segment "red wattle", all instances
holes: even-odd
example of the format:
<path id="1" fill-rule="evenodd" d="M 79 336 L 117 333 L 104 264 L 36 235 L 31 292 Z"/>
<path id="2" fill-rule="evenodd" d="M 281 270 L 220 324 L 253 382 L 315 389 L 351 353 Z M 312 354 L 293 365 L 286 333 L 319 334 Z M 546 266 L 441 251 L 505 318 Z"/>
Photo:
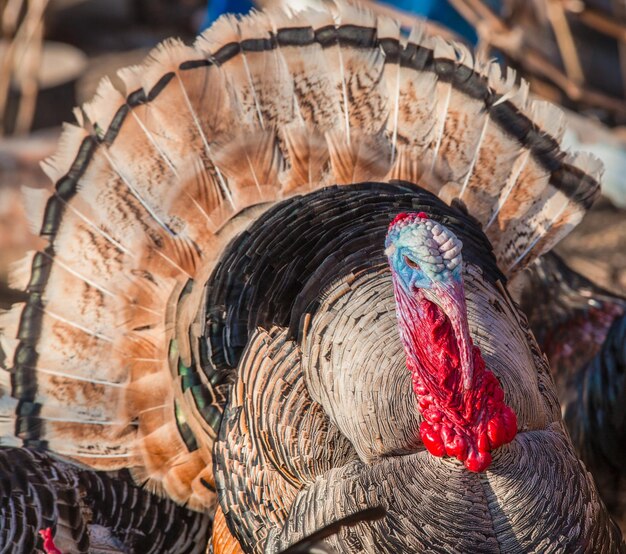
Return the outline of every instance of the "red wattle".
<path id="1" fill-rule="evenodd" d="M 420 427 L 420 435 L 425 446 L 430 453 L 440 458 L 445 455 L 457 458 L 472 472 L 481 472 L 488 468 L 492 460 L 491 451 L 513 440 L 517 432 L 516 416 L 512 409 L 504 403 L 504 394 L 498 379 L 486 367 L 479 348 L 472 345 L 473 366 L 472 387 L 465 389 L 462 382 L 461 363 L 457 341 L 450 321 L 440 307 L 423 297 L 416 299 L 410 297 L 400 288 L 396 293 L 401 332 L 407 356 L 407 366 L 412 375 L 413 387 L 418 397 L 418 407 L 423 417 Z"/>
<path id="2" fill-rule="evenodd" d="M 46 554 L 63 554 L 56 546 L 52 534 L 52 528 L 45 528 L 47 529 L 40 530 L 39 533 L 43 540 L 43 547 Z"/>

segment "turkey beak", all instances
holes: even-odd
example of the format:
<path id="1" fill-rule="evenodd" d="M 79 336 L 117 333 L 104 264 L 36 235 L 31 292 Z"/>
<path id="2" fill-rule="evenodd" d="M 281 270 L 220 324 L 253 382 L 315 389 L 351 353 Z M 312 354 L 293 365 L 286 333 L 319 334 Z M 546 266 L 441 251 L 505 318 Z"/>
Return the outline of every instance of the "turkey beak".
<path id="1" fill-rule="evenodd" d="M 425 296 L 440 307 L 449 319 L 456 338 L 460 361 L 463 386 L 465 390 L 471 389 L 473 385 L 473 357 L 472 353 L 473 345 L 470 335 L 468 321 L 464 287 L 462 279 L 454 279 L 448 283 L 435 283 L 433 287 L 423 291 Z"/>

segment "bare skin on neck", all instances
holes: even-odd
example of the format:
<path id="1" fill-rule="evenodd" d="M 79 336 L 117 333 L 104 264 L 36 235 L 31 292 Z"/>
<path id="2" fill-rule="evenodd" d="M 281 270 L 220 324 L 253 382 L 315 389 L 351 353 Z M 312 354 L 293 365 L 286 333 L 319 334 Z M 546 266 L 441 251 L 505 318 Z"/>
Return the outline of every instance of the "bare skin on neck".
<path id="1" fill-rule="evenodd" d="M 411 373 L 414 390 L 419 400 L 419 409 L 424 419 L 420 426 L 420 435 L 428 451 L 433 455 L 457 457 L 471 471 L 478 472 L 486 470 L 492 461 L 491 451 L 513 440 L 517 431 L 516 414 L 505 404 L 503 390 L 495 375 L 487 369 L 479 348 L 473 344 L 468 328 L 464 289 L 461 274 L 460 241 L 445 228 L 428 220 L 424 213 L 396 218 L 390 227 L 387 246 L 393 278 L 399 328 L 405 351 L 407 367 Z M 450 259 L 454 262 L 447 265 L 448 271 L 433 269 L 433 264 Z M 430 248 L 423 260 L 417 259 L 425 244 Z M 430 240 L 429 231 L 439 231 L 439 240 Z M 440 254 L 433 248 L 442 244 Z M 446 254 L 451 251 L 454 257 Z"/>

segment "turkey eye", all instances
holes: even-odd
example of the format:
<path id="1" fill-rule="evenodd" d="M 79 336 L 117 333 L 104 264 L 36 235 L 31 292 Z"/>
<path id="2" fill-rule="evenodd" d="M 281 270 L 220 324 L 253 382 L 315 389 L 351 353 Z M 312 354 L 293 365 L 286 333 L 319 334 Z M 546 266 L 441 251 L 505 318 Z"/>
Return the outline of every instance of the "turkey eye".
<path id="1" fill-rule="evenodd" d="M 410 268 L 415 269 L 420 269 L 420 266 L 413 260 L 407 256 L 405 254 L 404 259 L 405 262 Z"/>

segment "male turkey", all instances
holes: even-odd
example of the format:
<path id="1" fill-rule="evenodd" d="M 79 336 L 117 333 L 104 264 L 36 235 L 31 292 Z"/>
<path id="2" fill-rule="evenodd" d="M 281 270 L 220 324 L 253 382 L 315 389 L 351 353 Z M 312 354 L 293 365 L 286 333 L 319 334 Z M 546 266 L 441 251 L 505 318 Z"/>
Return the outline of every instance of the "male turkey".
<path id="1" fill-rule="evenodd" d="M 599 164 L 587 155 L 563 153 L 558 144 L 564 128 L 558 111 L 545 103 L 528 101 L 526 85 L 518 87 L 493 64 L 475 62 L 465 48 L 413 31 L 407 40 L 393 22 L 341 4 L 331 9 L 290 14 L 278 11 L 220 20 L 190 47 L 171 41 L 158 48 L 144 67 L 122 71 L 125 95 L 105 80 L 96 99 L 76 114 L 80 125 L 67 128 L 58 154 L 45 166 L 54 184 L 50 194 L 28 192 L 29 205 L 49 245 L 15 270 L 12 283 L 27 289 L 29 300 L 2 316 L 7 370 L 2 374 L 1 425 L 4 444 L 45 449 L 100 470 L 130 469 L 138 483 L 213 516 L 213 552 L 275 552 L 320 540 L 337 552 L 466 551 L 624 551 L 624 544 L 565 432 L 550 372 L 522 315 L 506 290 L 506 280 L 554 245 L 578 222 L 598 191 Z"/>
<path id="2" fill-rule="evenodd" d="M 623 402 L 626 397 L 626 300 L 602 289 L 571 269 L 556 254 L 550 253 L 535 261 L 518 279 L 520 303 L 540 346 L 549 358 L 555 380 L 565 422 L 576 449 L 586 466 L 592 473 L 605 503 L 624 531 L 626 523 L 626 407 Z"/>

